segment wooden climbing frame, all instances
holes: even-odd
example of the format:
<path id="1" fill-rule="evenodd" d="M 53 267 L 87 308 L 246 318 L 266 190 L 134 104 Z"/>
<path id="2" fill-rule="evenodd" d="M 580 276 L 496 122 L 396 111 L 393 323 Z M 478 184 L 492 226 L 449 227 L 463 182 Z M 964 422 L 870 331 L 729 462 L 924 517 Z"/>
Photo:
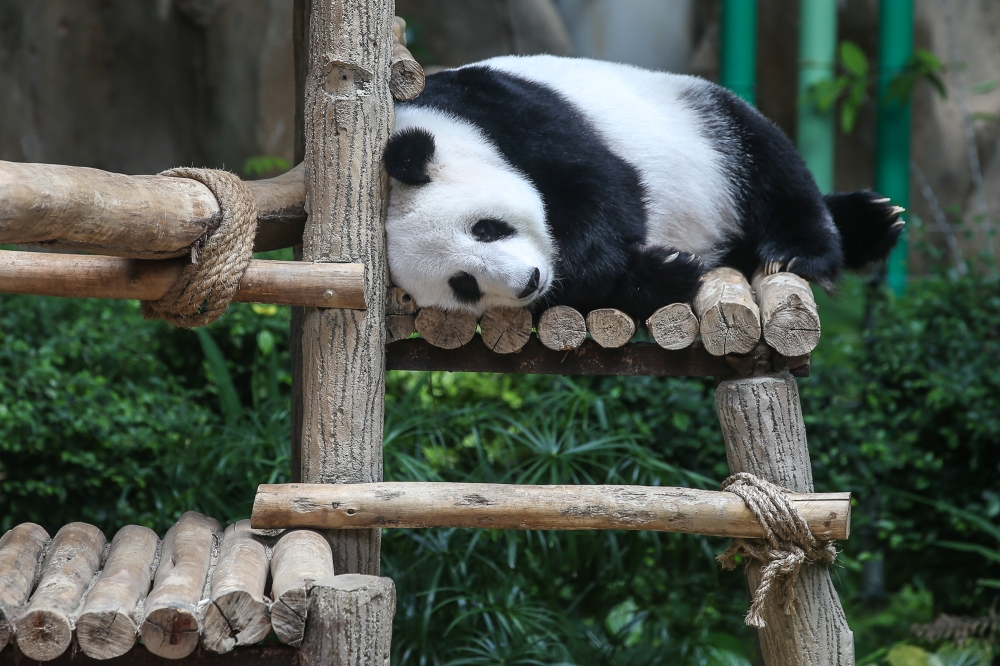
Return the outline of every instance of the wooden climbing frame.
<path id="1" fill-rule="evenodd" d="M 189 512 L 163 538 L 135 525 L 124 528 L 108 545 L 98 529 L 77 522 L 63 527 L 52 539 L 38 526 L 20 525 L 0 539 L 0 661 L 18 649 L 30 658 L 72 663 L 119 654 L 141 637 L 147 649 L 126 652 L 131 664 L 147 663 L 150 654 L 210 664 L 231 649 L 239 663 L 388 664 L 395 591 L 391 580 L 379 577 L 381 527 L 459 526 L 510 529 L 656 529 L 757 538 L 764 530 L 735 494 L 670 488 L 477 486 L 381 483 L 385 372 L 392 369 L 589 374 L 695 375 L 717 377 L 716 401 L 731 473 L 748 472 L 792 491 L 791 500 L 818 539 L 847 538 L 850 498 L 845 494 L 815 495 L 796 379 L 808 375 L 809 354 L 819 341 L 820 323 L 809 286 L 792 274 L 758 274 L 751 283 L 730 268 L 710 272 L 693 304 L 670 304 L 640 323 L 613 309 L 585 313 L 559 306 L 534 316 L 523 310 L 494 310 L 479 319 L 417 307 L 405 293 L 388 285 L 383 227 L 389 182 L 379 159 L 393 127 L 393 99 L 410 99 L 421 90 L 424 76 L 405 48 L 405 33 L 390 4 L 357 0 L 295 0 L 298 167 L 280 178 L 248 184 L 258 212 L 257 251 L 301 245 L 297 262 L 252 262 L 234 300 L 292 304 L 293 475 L 298 485 L 260 487 L 253 518 L 224 529 L 210 518 Z M 0 252 L 0 292 L 156 300 L 166 291 L 203 239 L 219 225 L 222 212 L 212 192 L 196 181 L 156 176 L 123 176 L 86 168 L 0 163 L 0 242 L 95 252 L 96 256 L 19 252 Z M 826 566 L 804 566 L 795 585 L 799 605 L 788 615 L 777 603 L 765 606 L 759 644 L 767 666 L 852 666 L 853 639 Z M 292 648 L 249 649 L 269 628 Z M 746 573 L 756 589 L 762 566 L 751 560 Z M 74 639 L 81 652 L 66 650 Z"/>

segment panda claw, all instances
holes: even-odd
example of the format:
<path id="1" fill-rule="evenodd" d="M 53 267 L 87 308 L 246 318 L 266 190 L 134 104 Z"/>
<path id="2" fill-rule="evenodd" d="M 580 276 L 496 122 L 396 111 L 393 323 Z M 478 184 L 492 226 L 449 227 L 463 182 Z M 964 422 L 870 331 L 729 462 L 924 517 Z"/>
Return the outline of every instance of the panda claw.
<path id="1" fill-rule="evenodd" d="M 905 225 L 905 221 L 903 220 L 898 220 L 890 226 L 890 231 L 894 231 L 901 228 Z"/>
<path id="2" fill-rule="evenodd" d="M 882 205 L 889 203 L 891 199 L 887 197 L 882 198 L 873 200 L 873 203 L 877 204 Z"/>
<path id="3" fill-rule="evenodd" d="M 663 260 L 663 263 L 668 263 L 673 261 L 678 258 L 678 257 L 680 253 L 679 252 L 675 252 Z"/>
<path id="4" fill-rule="evenodd" d="M 786 271 L 791 271 L 794 265 L 797 261 L 799 257 L 793 257 L 787 264 L 785 268 Z"/>
<path id="5" fill-rule="evenodd" d="M 890 208 L 889 215 L 892 216 L 897 216 L 903 213 L 906 209 L 902 207 L 898 206 L 894 206 Z"/>

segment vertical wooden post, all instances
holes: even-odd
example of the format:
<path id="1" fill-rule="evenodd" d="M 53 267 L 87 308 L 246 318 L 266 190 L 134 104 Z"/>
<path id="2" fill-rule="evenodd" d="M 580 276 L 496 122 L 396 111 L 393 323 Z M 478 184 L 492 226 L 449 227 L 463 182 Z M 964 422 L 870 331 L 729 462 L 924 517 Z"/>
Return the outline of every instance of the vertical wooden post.
<path id="1" fill-rule="evenodd" d="M 814 492 L 813 479 L 797 385 L 789 373 L 746 378 L 723 381 L 716 390 L 717 409 L 726 444 L 730 473 L 748 472 L 796 492 Z M 780 604 L 770 604 L 765 612 L 766 628 L 759 630 L 759 640 L 765 664 L 769 666 L 854 666 L 853 635 L 847 624 L 841 604 L 826 567 L 806 564 L 801 571 L 796 589 L 800 604 L 794 613 L 786 616 Z M 747 572 L 751 588 L 755 590 L 760 580 L 760 565 L 750 562 Z"/>
<path id="2" fill-rule="evenodd" d="M 392 40 L 393 2 L 360 0 L 312 0 L 309 20 L 308 63 L 305 75 L 303 125 L 305 146 L 306 208 L 308 215 L 303 241 L 303 260 L 318 262 L 358 262 L 366 265 L 365 292 L 368 310 L 306 309 L 303 314 L 301 344 L 301 479 L 305 482 L 350 483 L 381 481 L 384 398 L 384 306 L 386 275 L 384 220 L 389 180 L 380 163 L 395 119 L 389 87 Z M 379 574 L 379 530 L 352 530 L 330 533 L 335 573 Z"/>
<path id="3" fill-rule="evenodd" d="M 391 579 L 363 575 L 349 574 L 318 581 L 310 591 L 307 627 L 300 651 L 300 666 L 389 666 L 390 660 L 392 623 L 396 604 L 394 584 Z"/>

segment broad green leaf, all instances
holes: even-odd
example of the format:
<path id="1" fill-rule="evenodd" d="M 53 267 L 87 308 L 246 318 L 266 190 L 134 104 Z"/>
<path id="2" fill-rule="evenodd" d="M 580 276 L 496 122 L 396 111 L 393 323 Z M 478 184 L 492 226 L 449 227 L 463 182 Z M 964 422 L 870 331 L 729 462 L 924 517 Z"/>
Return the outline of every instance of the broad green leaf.
<path id="1" fill-rule="evenodd" d="M 869 62 L 866 55 L 858 45 L 850 41 L 844 40 L 840 46 L 840 55 L 841 63 L 845 70 L 856 76 L 867 76 L 870 70 Z"/>
<path id="2" fill-rule="evenodd" d="M 890 666 L 931 666 L 929 661 L 930 653 L 920 647 L 912 645 L 901 644 L 893 647 L 888 653 L 886 658 Z"/>

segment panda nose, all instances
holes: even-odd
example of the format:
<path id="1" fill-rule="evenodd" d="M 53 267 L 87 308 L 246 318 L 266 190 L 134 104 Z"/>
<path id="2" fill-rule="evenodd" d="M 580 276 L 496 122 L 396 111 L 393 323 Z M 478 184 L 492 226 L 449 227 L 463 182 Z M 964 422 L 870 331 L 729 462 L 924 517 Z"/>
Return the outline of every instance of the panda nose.
<path id="1" fill-rule="evenodd" d="M 539 286 L 540 278 L 540 271 L 538 268 L 534 268 L 530 278 L 527 284 L 517 298 L 520 299 L 526 298 L 536 292 Z"/>

